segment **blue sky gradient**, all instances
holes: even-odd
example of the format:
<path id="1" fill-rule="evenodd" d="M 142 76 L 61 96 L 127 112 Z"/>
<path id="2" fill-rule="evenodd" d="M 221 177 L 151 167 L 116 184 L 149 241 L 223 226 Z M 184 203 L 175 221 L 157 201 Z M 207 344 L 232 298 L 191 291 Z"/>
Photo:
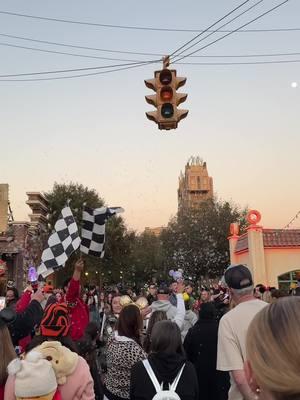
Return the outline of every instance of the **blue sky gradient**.
<path id="1" fill-rule="evenodd" d="M 182 121 L 176 131 L 162 132 L 144 114 L 153 108 L 145 102 L 144 96 L 152 93 L 144 85 L 144 80 L 153 77 L 154 70 L 160 68 L 159 64 L 120 72 L 83 78 L 40 82 L 0 82 L 1 153 L 0 170 L 0 182 L 10 183 L 10 197 L 16 219 L 26 219 L 25 192 L 30 190 L 45 191 L 50 189 L 55 181 L 62 182 L 77 181 L 96 189 L 110 206 L 121 206 L 125 208 L 124 216 L 129 227 L 140 230 L 147 226 L 165 225 L 177 209 L 177 189 L 179 173 L 191 155 L 198 155 L 207 161 L 209 173 L 214 179 L 215 192 L 220 198 L 258 209 L 263 215 L 263 225 L 273 227 L 283 227 L 300 208 L 299 180 L 300 176 L 300 122 L 299 118 L 300 88 L 291 88 L 291 82 L 300 82 L 299 63 L 274 65 L 237 65 L 231 66 L 177 65 L 178 75 L 187 77 L 187 83 L 181 90 L 188 93 L 188 100 L 180 107 L 190 109 L 188 117 Z M 151 2 L 132 0 L 110 2 L 69 0 L 46 2 L 34 0 L 2 0 L 0 10 L 58 18 L 113 24 L 196 29 L 205 28 L 241 2 L 234 0 Z M 42 21 L 0 14 L 0 33 L 30 37 L 36 39 L 109 49 L 169 54 L 196 34 L 186 32 L 155 32 L 113 29 Z M 101 66 L 118 62 L 50 54 L 3 46 L 4 43 L 91 55 L 145 60 L 150 57 L 109 54 L 27 42 L 0 36 L 0 75 L 26 72 Z M 300 52 L 300 31 L 263 33 L 236 33 L 203 51 L 198 55 L 225 55 Z M 249 27 L 254 29 L 299 27 L 300 1 L 290 0 L 287 4 Z M 277 4 L 281 0 L 265 0 L 261 5 L 227 27 L 233 29 Z M 238 59 L 193 58 L 185 61 L 247 61 Z M 281 56 L 275 59 L 300 59 L 296 57 Z M 251 0 L 245 8 L 256 2 Z"/>

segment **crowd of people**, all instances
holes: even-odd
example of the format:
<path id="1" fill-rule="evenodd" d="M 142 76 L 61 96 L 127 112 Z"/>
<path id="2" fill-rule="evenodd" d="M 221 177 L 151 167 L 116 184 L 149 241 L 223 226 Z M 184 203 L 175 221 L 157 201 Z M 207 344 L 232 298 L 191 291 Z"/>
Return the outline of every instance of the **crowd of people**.
<path id="1" fill-rule="evenodd" d="M 198 292 L 192 283 L 183 281 L 154 283 L 147 285 L 138 294 L 131 288 L 123 289 L 119 287 L 102 290 L 94 285 L 81 288 L 80 281 L 84 265 L 80 259 L 75 265 L 73 276 L 59 289 L 48 283 L 41 287 L 28 286 L 19 298 L 18 290 L 11 285 L 6 290 L 6 306 L 0 313 L 0 400 L 94 400 L 150 400 L 154 399 L 187 400 L 293 400 L 300 399 L 300 297 L 296 287 L 287 297 L 276 288 L 268 288 L 259 283 L 255 288 L 250 270 L 244 265 L 229 266 L 222 280 L 208 287 L 202 286 Z"/>

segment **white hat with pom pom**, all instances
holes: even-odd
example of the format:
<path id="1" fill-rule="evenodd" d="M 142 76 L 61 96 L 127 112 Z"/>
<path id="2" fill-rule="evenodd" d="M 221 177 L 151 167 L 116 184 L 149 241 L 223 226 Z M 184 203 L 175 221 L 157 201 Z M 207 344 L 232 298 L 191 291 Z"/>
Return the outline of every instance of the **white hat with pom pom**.
<path id="1" fill-rule="evenodd" d="M 35 351 L 31 351 L 24 360 L 16 359 L 11 362 L 8 366 L 8 373 L 15 376 L 15 396 L 18 398 L 26 398 L 46 396 L 51 394 L 55 394 L 57 387 L 57 380 L 54 371 L 50 362 L 44 359 L 41 353 Z"/>

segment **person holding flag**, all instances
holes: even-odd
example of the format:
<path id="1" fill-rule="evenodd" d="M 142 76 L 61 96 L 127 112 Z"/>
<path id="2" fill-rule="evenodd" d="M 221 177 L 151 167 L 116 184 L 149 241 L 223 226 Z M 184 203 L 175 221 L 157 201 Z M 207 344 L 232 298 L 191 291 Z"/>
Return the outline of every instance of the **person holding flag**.
<path id="1" fill-rule="evenodd" d="M 71 337 L 74 341 L 81 339 L 89 322 L 89 314 L 87 306 L 82 300 L 80 296 L 80 282 L 81 274 L 84 268 L 84 262 L 81 258 L 75 263 L 74 272 L 72 278 L 66 281 L 64 285 L 64 289 L 66 293 L 66 300 L 68 308 L 71 321 L 71 329 L 70 333 Z"/>

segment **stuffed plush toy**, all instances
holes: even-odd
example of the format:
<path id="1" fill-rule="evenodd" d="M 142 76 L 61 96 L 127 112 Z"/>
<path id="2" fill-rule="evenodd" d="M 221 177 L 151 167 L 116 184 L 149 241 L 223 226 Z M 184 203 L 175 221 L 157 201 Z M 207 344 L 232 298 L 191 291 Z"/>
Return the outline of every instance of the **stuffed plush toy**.
<path id="1" fill-rule="evenodd" d="M 43 358 L 47 360 L 51 363 L 56 376 L 57 381 L 59 385 L 65 384 L 68 376 L 72 374 L 75 370 L 77 366 L 78 360 L 78 355 L 62 345 L 59 341 L 46 341 L 36 348 L 37 351 L 42 354 Z"/>

